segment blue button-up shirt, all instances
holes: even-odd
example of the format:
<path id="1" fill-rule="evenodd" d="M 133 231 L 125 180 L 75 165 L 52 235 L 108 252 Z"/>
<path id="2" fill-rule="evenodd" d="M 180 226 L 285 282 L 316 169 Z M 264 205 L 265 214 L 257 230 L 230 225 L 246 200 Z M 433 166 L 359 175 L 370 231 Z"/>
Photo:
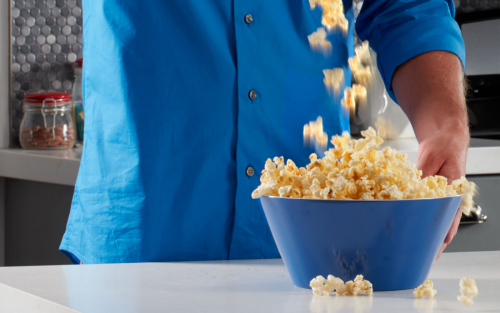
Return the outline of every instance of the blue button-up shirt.
<path id="1" fill-rule="evenodd" d="M 306 165 L 311 149 L 302 145 L 302 126 L 321 114 L 327 134 L 333 135 L 349 129 L 347 116 L 343 115 L 339 102 L 328 95 L 323 84 L 323 70 L 341 66 L 346 72 L 346 85 L 351 84 L 347 58 L 352 55 L 353 11 L 351 2 L 344 0 L 344 10 L 350 26 L 346 37 L 339 33 L 328 35 L 334 49 L 331 58 L 311 51 L 307 37 L 321 25 L 321 9 L 310 10 L 309 0 L 171 0 L 167 1 L 103 0 L 84 0 L 84 95 L 86 119 L 83 154 L 67 228 L 60 249 L 74 260 L 90 263 L 262 258 L 280 257 L 258 201 L 251 199 L 250 194 L 259 184 L 259 174 L 267 157 L 280 156 L 293 159 L 300 166 Z M 389 91 L 395 67 L 419 54 L 433 50 L 443 50 L 455 53 L 464 63 L 464 49 L 459 28 L 453 19 L 454 9 L 452 0 L 366 0 L 355 29 L 362 40 L 368 39 L 378 55 L 378 66 Z M 256 175 L 248 176 L 245 169 L 255 167 Z M 244 21 L 247 14 L 253 15 L 253 23 Z M 252 89 L 258 94 L 254 100 L 248 95 Z"/>

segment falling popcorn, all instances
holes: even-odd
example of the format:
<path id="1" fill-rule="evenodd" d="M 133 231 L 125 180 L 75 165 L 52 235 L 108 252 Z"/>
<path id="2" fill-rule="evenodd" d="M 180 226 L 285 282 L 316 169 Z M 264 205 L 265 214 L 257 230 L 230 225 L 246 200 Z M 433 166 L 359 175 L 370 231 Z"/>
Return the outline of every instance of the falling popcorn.
<path id="1" fill-rule="evenodd" d="M 478 295 L 478 289 L 474 279 L 469 279 L 465 277 L 463 277 L 460 281 L 459 286 L 460 284 L 460 290 L 461 296 L 457 296 L 457 300 L 462 302 L 467 305 L 471 305 L 474 303 L 473 302 L 472 298 Z"/>
<path id="2" fill-rule="evenodd" d="M 310 5 L 311 9 L 315 9 L 317 5 L 323 9 L 322 23 L 329 31 L 335 28 L 339 28 L 345 34 L 347 33 L 349 24 L 344 14 L 344 9 L 342 0 L 309 0 Z"/>
<path id="3" fill-rule="evenodd" d="M 316 52 L 319 52 L 326 56 L 330 55 L 332 50 L 332 46 L 330 42 L 326 39 L 327 34 L 324 28 L 320 27 L 319 27 L 316 32 L 315 32 L 308 36 L 308 39 L 312 50 Z"/>
<path id="4" fill-rule="evenodd" d="M 267 160 L 260 179 L 261 185 L 252 192 L 252 198 L 258 198 L 262 196 L 277 196 L 295 198 L 341 200 L 347 199 L 358 200 L 366 200 L 415 199 L 445 197 L 458 195 L 462 196 L 461 210 L 465 215 L 470 214 L 470 209 L 473 204 L 473 198 L 476 187 L 473 182 L 469 182 L 463 177 L 454 181 L 449 186 L 447 178 L 439 175 L 422 178 L 422 171 L 418 170 L 415 164 L 407 160 L 407 155 L 388 147 L 383 148 L 380 154 L 376 151 L 384 141 L 376 133 L 371 126 L 368 130 L 360 132 L 364 139 L 355 140 L 350 138 L 348 133 L 338 136 L 333 136 L 331 142 L 335 147 L 325 152 L 325 157 L 320 160 L 314 152 L 309 158 L 311 163 L 304 167 L 298 167 L 289 159 L 285 165 L 283 156 Z M 313 123 L 312 131 L 317 132 L 316 124 Z"/>
<path id="5" fill-rule="evenodd" d="M 378 116 L 375 122 L 375 127 L 377 131 L 377 135 L 383 139 L 385 140 L 389 138 L 394 136 L 394 128 L 392 123 L 388 120 L 381 116 Z"/>
<path id="6" fill-rule="evenodd" d="M 371 68 L 372 67 L 363 65 L 361 58 L 357 55 L 349 59 L 348 62 L 354 77 L 357 83 L 366 87 L 370 85 L 372 81 L 372 77 Z"/>
<path id="7" fill-rule="evenodd" d="M 353 84 L 352 88 L 354 96 L 358 99 L 360 100 L 364 99 L 366 100 L 367 95 L 367 91 L 365 86 L 357 84 Z"/>
<path id="8" fill-rule="evenodd" d="M 365 64 L 363 65 L 368 66 L 372 64 L 372 61 L 370 51 L 369 43 L 366 39 L 362 44 L 362 45 L 356 48 L 355 51 L 356 56 L 358 57 L 362 64 Z"/>
<path id="9" fill-rule="evenodd" d="M 355 97 L 353 92 L 351 88 L 345 88 L 344 91 L 344 97 L 341 101 L 341 105 L 346 109 L 350 111 L 350 117 L 353 117 L 355 113 L 355 108 L 356 106 L 355 101 Z"/>
<path id="10" fill-rule="evenodd" d="M 425 296 L 430 299 L 434 297 L 437 293 L 437 289 L 433 289 L 433 284 L 431 280 L 425 280 L 424 283 L 417 288 L 415 290 L 413 293 L 417 299 L 421 299 L 424 295 Z"/>
<path id="11" fill-rule="evenodd" d="M 335 68 L 331 70 L 327 69 L 323 70 L 324 76 L 325 76 L 323 81 L 329 93 L 339 97 L 340 94 L 340 90 L 344 87 L 345 83 L 344 78 L 344 70 L 341 68 Z"/>
<path id="12" fill-rule="evenodd" d="M 322 23 L 329 31 L 337 27 L 345 34 L 347 33 L 348 29 L 348 20 L 345 18 L 343 4 L 341 0 L 324 0 L 322 5 L 323 9 Z"/>
<path id="13" fill-rule="evenodd" d="M 454 189 L 462 189 L 463 191 L 461 207 L 462 211 L 466 216 L 471 216 L 470 212 L 474 204 L 473 198 L 477 195 L 478 191 L 477 185 L 473 183 L 469 183 L 462 177 L 464 179 L 457 180 L 452 183 L 452 185 L 454 184 L 455 185 Z"/>
<path id="14" fill-rule="evenodd" d="M 316 143 L 320 149 L 325 150 L 328 144 L 328 136 L 326 132 L 324 132 L 323 127 L 322 117 L 318 116 L 317 120 L 309 122 L 309 124 L 304 125 L 303 134 L 304 141 L 304 145 L 308 145 L 311 147 Z"/>
<path id="15" fill-rule="evenodd" d="M 344 97 L 341 101 L 342 106 L 346 109 L 350 111 L 350 118 L 354 117 L 355 114 L 356 104 L 366 104 L 367 91 L 365 87 L 361 85 L 354 84 L 351 88 L 345 88 L 344 93 Z"/>
<path id="16" fill-rule="evenodd" d="M 315 9 L 316 7 L 316 5 L 320 5 L 322 4 L 322 0 L 309 0 L 310 5 L 311 9 Z"/>

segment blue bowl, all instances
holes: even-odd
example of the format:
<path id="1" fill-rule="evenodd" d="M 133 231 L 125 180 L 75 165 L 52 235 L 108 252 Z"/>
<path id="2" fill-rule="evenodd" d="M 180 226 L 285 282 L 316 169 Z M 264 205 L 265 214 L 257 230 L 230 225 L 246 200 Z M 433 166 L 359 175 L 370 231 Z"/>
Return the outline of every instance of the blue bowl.
<path id="1" fill-rule="evenodd" d="M 372 283 L 375 291 L 408 289 L 418 287 L 426 278 L 457 212 L 461 201 L 460 196 L 442 198 L 407 200 L 319 200 L 272 197 L 261 197 L 261 204 L 280 253 L 294 284 L 299 287 L 308 288 L 311 279 L 319 275 L 326 276 L 330 274 L 347 281 L 360 274 Z"/>

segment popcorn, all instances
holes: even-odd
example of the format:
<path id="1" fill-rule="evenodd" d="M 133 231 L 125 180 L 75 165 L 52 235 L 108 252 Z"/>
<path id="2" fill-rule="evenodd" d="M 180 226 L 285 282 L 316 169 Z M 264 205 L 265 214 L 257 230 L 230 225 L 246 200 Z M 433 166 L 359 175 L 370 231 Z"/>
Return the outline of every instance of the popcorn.
<path id="1" fill-rule="evenodd" d="M 345 88 L 344 93 L 344 97 L 341 101 L 341 105 L 350 111 L 350 116 L 353 117 L 355 112 L 356 104 L 357 103 L 365 103 L 366 99 L 367 92 L 365 87 L 361 85 L 354 84 L 351 88 Z"/>
<path id="2" fill-rule="evenodd" d="M 350 89 L 349 87 L 344 89 L 344 97 L 341 101 L 341 103 L 342 107 L 349 111 L 349 115 L 351 119 L 353 117 L 355 116 L 355 112 L 356 104 L 355 98 L 351 88 Z"/>
<path id="3" fill-rule="evenodd" d="M 355 279 L 354 278 L 354 283 L 353 281 L 349 281 L 345 283 L 346 291 L 348 295 L 352 295 L 356 296 L 359 294 L 365 294 L 371 295 L 373 294 L 373 290 L 372 285 L 369 281 L 364 280 L 362 275 L 357 275 Z"/>
<path id="4" fill-rule="evenodd" d="M 372 64 L 372 61 L 370 51 L 369 43 L 366 39 L 362 44 L 361 46 L 357 47 L 356 46 L 355 53 L 357 57 L 358 57 L 362 64 L 366 65 L 367 66 Z"/>
<path id="5" fill-rule="evenodd" d="M 472 298 L 476 296 L 478 293 L 478 289 L 474 280 L 475 279 L 469 279 L 465 277 L 463 277 L 460 281 L 459 286 L 460 284 L 460 290 L 461 296 L 457 296 L 457 300 L 462 302 L 467 305 L 472 305 L 473 303 Z"/>
<path id="6" fill-rule="evenodd" d="M 355 57 L 349 58 L 348 62 L 354 77 L 357 83 L 362 85 L 366 87 L 370 85 L 373 78 L 371 70 L 372 59 L 371 58 L 369 43 L 368 41 L 363 41 L 362 46 L 355 48 Z"/>
<path id="7" fill-rule="evenodd" d="M 328 296 L 335 290 L 335 284 L 332 283 L 331 278 L 334 276 L 329 275 L 327 280 L 322 276 L 321 275 L 311 280 L 310 285 L 315 295 Z"/>
<path id="8" fill-rule="evenodd" d="M 344 84 L 344 70 L 341 68 L 334 68 L 331 70 L 327 69 L 323 70 L 323 72 L 325 76 L 324 80 L 323 80 L 326 87 L 330 94 L 332 93 L 335 95 L 340 95 L 340 89 L 343 88 Z"/>
<path id="9" fill-rule="evenodd" d="M 354 281 L 348 281 L 345 285 L 341 278 L 334 277 L 333 275 L 328 275 L 327 280 L 322 276 L 318 276 L 310 281 L 310 286 L 313 291 L 314 295 L 329 296 L 334 290 L 337 296 L 342 296 L 346 295 L 356 296 L 359 294 L 365 294 L 372 295 L 373 291 L 372 284 L 368 281 L 364 280 L 362 275 L 357 275 Z"/>
<path id="10" fill-rule="evenodd" d="M 343 4 L 342 0 L 309 0 L 310 5 L 311 9 L 315 9 L 319 5 L 323 10 L 322 24 L 329 30 L 337 27 L 342 30 L 345 35 L 348 29 L 348 20 L 345 18 Z"/>
<path id="11" fill-rule="evenodd" d="M 322 4 L 322 0 L 309 0 L 310 5 L 311 9 L 315 9 L 316 7 L 316 5 L 320 5 Z"/>
<path id="12" fill-rule="evenodd" d="M 385 140 L 389 138 L 389 137 L 393 137 L 394 133 L 394 128 L 392 123 L 388 120 L 381 116 L 378 116 L 375 122 L 375 127 L 377 131 L 377 135 Z"/>
<path id="13" fill-rule="evenodd" d="M 327 282 L 324 277 L 320 275 L 315 278 L 312 279 L 310 283 L 310 287 L 312 288 L 314 295 L 329 295 L 329 293 L 327 294 L 325 294 L 325 282 Z"/>
<path id="14" fill-rule="evenodd" d="M 425 280 L 424 283 L 417 288 L 415 290 L 413 293 L 417 299 L 421 299 L 424 295 L 425 296 L 430 299 L 434 297 L 435 294 L 437 294 L 437 290 L 433 288 L 433 284 L 431 280 Z"/>
<path id="15" fill-rule="evenodd" d="M 337 27 L 342 30 L 345 35 L 348 29 L 348 20 L 345 18 L 343 4 L 342 0 L 309 0 L 310 5 L 311 9 L 315 9 L 317 5 L 323 8 L 322 24 L 329 30 Z"/>
<path id="16" fill-rule="evenodd" d="M 320 52 L 324 54 L 323 55 L 327 56 L 331 54 L 332 46 L 331 44 L 326 38 L 327 35 L 325 29 L 321 27 L 319 27 L 316 32 L 314 32 L 310 35 L 308 37 L 309 42 L 312 50 L 316 52 Z"/>
<path id="17" fill-rule="evenodd" d="M 462 191 L 462 202 L 460 207 L 462 211 L 466 216 L 470 216 L 470 212 L 474 204 L 473 197 L 478 194 L 478 190 L 477 185 L 473 183 L 469 183 L 464 177 L 459 178 L 461 179 L 456 180 L 452 183 L 452 187 L 456 190 Z"/>
<path id="18" fill-rule="evenodd" d="M 366 99 L 367 95 L 367 91 L 365 86 L 357 84 L 353 84 L 352 89 L 354 96 L 360 100 L 365 99 Z"/>
<path id="19" fill-rule="evenodd" d="M 407 160 L 407 155 L 388 147 L 379 150 L 380 146 L 384 141 L 371 127 L 361 133 L 364 138 L 357 140 L 351 139 L 348 133 L 332 137 L 331 143 L 335 146 L 324 153 L 324 158 L 319 158 L 313 153 L 309 158 L 311 163 L 304 167 L 297 167 L 293 161 L 288 160 L 285 166 L 283 157 L 268 159 L 265 164 L 261 179 L 261 184 L 252 194 L 252 198 L 258 198 L 262 196 L 273 196 L 310 199 L 351 200 L 387 200 L 433 198 L 462 195 L 461 211 L 465 214 L 469 214 L 477 188 L 473 182 L 468 182 L 463 176 L 449 184 L 447 178 L 438 175 L 422 178 L 422 171 L 418 170 L 415 164 Z M 304 134 L 310 135 L 308 140 L 316 140 L 322 144 L 326 134 L 323 129 L 321 116 L 315 122 L 311 122 L 304 127 Z"/>
<path id="20" fill-rule="evenodd" d="M 314 142 L 321 148 L 319 149 L 326 150 L 328 143 L 328 136 L 325 131 L 324 133 L 322 120 L 321 116 L 318 116 L 317 120 L 309 122 L 309 124 L 304 125 L 303 134 L 304 141 L 304 145 L 308 145 L 313 146 Z"/>

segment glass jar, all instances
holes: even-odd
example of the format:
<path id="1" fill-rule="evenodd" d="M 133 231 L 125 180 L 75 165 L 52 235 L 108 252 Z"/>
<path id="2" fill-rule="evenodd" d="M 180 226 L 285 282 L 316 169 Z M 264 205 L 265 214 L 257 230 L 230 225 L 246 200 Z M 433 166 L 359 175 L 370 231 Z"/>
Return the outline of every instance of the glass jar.
<path id="1" fill-rule="evenodd" d="M 24 113 L 20 128 L 20 142 L 23 149 L 67 149 L 73 147 L 75 140 L 74 124 L 72 114 L 71 95 L 66 93 L 32 93 L 24 96 L 23 109 Z"/>
<path id="2" fill-rule="evenodd" d="M 83 100 L 82 83 L 82 69 L 83 59 L 76 60 L 75 75 L 75 81 L 73 87 L 72 99 L 73 103 L 73 118 L 75 123 L 76 131 L 76 140 L 77 144 L 83 144 L 84 124 L 85 119 L 84 118 Z"/>

